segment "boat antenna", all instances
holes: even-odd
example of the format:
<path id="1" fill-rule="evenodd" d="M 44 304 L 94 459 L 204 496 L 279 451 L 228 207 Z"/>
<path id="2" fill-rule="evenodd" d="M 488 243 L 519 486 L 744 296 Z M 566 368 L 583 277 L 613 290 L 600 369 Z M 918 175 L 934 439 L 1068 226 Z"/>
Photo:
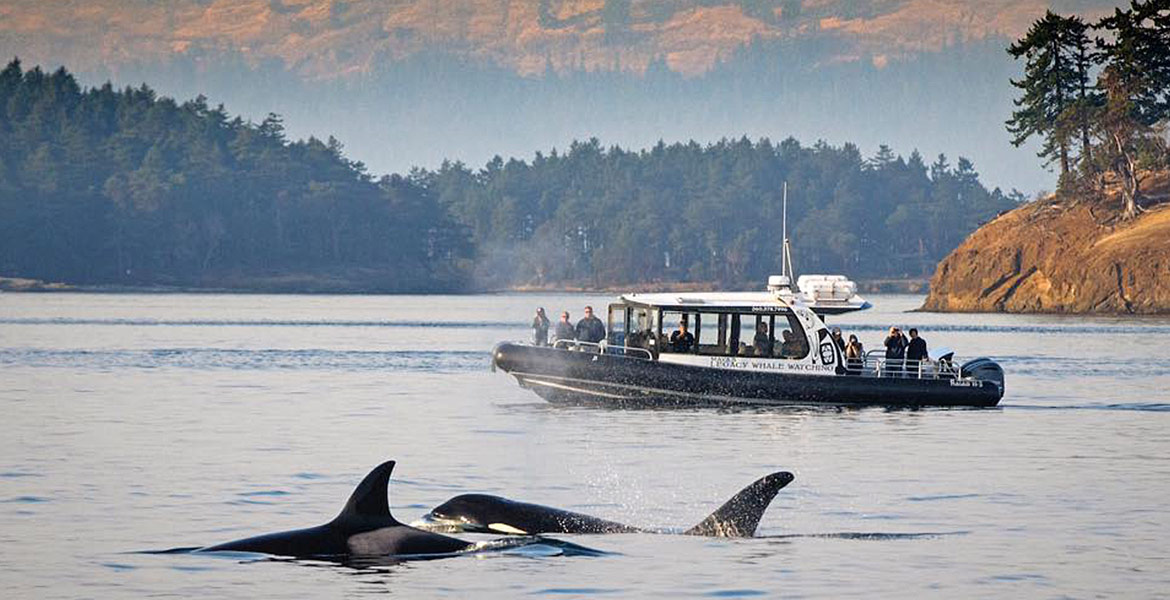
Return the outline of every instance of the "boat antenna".
<path id="1" fill-rule="evenodd" d="M 787 233 L 787 202 L 788 188 L 787 181 L 783 182 L 783 201 L 782 224 L 782 275 L 791 283 L 790 272 L 794 275 L 794 271 L 791 260 L 791 251 L 789 239 Z"/>

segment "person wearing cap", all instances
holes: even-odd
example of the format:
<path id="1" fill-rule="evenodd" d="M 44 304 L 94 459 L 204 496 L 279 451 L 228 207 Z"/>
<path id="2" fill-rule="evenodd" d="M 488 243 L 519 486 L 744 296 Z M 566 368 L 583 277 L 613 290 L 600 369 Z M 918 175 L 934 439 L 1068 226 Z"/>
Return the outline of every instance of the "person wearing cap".
<path id="1" fill-rule="evenodd" d="M 548 346 L 548 334 L 550 326 L 550 322 L 546 315 L 544 307 L 538 307 L 532 324 L 533 332 L 533 341 L 535 346 Z"/>
<path id="2" fill-rule="evenodd" d="M 842 330 L 838 327 L 833 327 L 832 329 L 831 336 L 835 344 L 836 344 L 840 351 L 844 352 L 846 347 L 846 343 L 842 336 Z"/>

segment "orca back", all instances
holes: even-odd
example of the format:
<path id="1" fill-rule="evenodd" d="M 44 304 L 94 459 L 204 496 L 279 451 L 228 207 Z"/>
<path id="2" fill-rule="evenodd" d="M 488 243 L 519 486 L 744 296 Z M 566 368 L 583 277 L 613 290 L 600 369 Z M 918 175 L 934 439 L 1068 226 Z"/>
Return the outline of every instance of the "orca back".
<path id="1" fill-rule="evenodd" d="M 301 558 L 358 555 L 417 555 L 453 553 L 468 548 L 471 544 L 462 540 L 416 529 L 398 522 L 390 513 L 388 497 L 390 476 L 395 465 L 395 461 L 388 461 L 371 470 L 357 486 L 341 511 L 332 521 L 319 526 L 252 537 L 203 548 L 200 552 L 222 551 L 253 552 Z"/>

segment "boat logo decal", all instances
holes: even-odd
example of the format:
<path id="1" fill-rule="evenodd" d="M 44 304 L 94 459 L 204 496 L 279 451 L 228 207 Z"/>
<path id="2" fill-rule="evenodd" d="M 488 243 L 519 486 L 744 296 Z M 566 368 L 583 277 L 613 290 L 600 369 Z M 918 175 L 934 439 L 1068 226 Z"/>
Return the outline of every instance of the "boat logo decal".
<path id="1" fill-rule="evenodd" d="M 821 361 L 826 365 L 832 365 L 835 361 L 835 348 L 833 342 L 825 342 L 820 345 L 819 350 Z"/>

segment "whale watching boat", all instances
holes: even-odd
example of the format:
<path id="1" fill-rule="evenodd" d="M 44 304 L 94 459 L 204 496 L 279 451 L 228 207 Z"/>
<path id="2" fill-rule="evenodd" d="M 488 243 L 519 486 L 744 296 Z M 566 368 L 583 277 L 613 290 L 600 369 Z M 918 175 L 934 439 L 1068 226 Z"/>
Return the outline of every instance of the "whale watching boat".
<path id="1" fill-rule="evenodd" d="M 589 403 L 596 402 L 646 406 L 674 406 L 695 404 L 748 405 L 808 404 L 813 405 L 959 406 L 994 407 L 1004 395 L 1004 378 L 1001 366 L 988 358 L 978 358 L 957 366 L 949 350 L 933 360 L 884 359 L 884 348 L 847 360 L 824 321 L 825 317 L 869 308 L 870 304 L 857 295 L 855 284 L 842 276 L 801 275 L 795 292 L 785 276 L 771 276 L 767 291 L 700 293 L 630 293 L 609 305 L 607 338 L 598 343 L 560 339 L 550 346 L 506 342 L 495 345 L 491 366 L 514 376 L 520 384 L 551 402 Z M 692 343 L 671 343 L 670 327 L 685 322 L 694 339 Z"/>
<path id="2" fill-rule="evenodd" d="M 558 339 L 551 346 L 504 342 L 493 348 L 492 367 L 513 375 L 520 384 L 551 402 L 591 403 L 596 402 L 644 406 L 672 406 L 698 404 L 741 405 L 780 405 L 784 404 L 989 407 L 997 405 L 1005 392 L 1002 367 L 988 358 L 978 358 L 956 366 L 951 350 L 938 351 L 936 360 L 886 359 L 882 348 L 848 360 L 826 326 L 825 317 L 867 309 L 871 305 L 856 293 L 856 283 L 841 275 L 803 275 L 793 291 L 789 273 L 794 273 L 787 230 L 787 187 L 785 183 L 781 262 L 782 274 L 770 276 L 766 291 L 699 293 L 630 293 L 609 306 L 606 338 L 597 343 Z M 689 337 L 676 342 L 668 328 L 685 323 Z"/>

